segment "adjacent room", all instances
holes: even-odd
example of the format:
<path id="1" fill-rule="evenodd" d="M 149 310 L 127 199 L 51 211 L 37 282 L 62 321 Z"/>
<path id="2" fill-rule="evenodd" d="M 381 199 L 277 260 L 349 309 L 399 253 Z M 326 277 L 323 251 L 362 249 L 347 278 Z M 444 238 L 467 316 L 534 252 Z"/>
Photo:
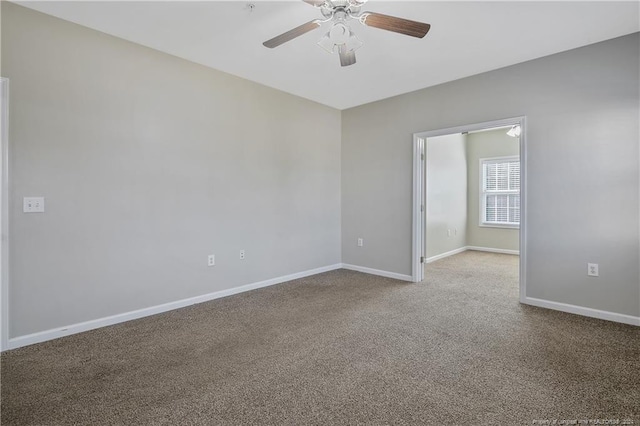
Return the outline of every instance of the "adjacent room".
<path id="1" fill-rule="evenodd" d="M 0 422 L 4 425 L 466 424 L 640 424 L 640 3 L 633 1 L 488 2 L 337 0 L 269 1 L 52 1 L 0 1 L 0 213 L 2 233 L 0 248 Z"/>
<path id="2" fill-rule="evenodd" d="M 424 250 L 420 257 L 428 264 L 454 255 L 449 261 L 454 265 L 472 254 L 460 254 L 469 251 L 495 253 L 483 256 L 484 269 L 492 262 L 512 264 L 514 277 L 519 274 L 520 221 L 520 166 L 521 126 L 517 124 L 509 126 L 493 127 L 423 138 L 424 166 L 420 179 L 424 179 L 424 209 Z M 502 283 L 510 296 L 520 284 L 520 279 Z"/>

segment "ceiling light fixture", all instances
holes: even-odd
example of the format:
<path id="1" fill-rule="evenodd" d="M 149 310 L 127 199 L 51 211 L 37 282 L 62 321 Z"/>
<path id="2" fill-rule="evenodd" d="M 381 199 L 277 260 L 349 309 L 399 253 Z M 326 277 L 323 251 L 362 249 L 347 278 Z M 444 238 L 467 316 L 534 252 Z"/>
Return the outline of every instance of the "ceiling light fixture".
<path id="1" fill-rule="evenodd" d="M 363 45 L 345 22 L 346 12 L 343 17 L 337 16 L 330 30 L 318 41 L 318 45 L 330 53 L 338 53 L 340 57 L 340 61 L 342 66 L 352 65 L 355 61 L 355 51 Z"/>
<path id="2" fill-rule="evenodd" d="M 331 29 L 319 40 L 318 44 L 329 53 L 338 53 L 340 57 L 340 62 L 342 66 L 354 65 L 356 61 L 355 51 L 364 44 L 356 37 L 349 26 L 348 21 L 352 20 L 366 26 L 385 30 L 418 38 L 423 38 L 431 28 L 429 24 L 372 12 L 361 12 L 361 6 L 365 4 L 368 0 L 302 0 L 319 9 L 325 19 L 316 19 L 303 24 L 264 42 L 263 45 L 268 48 L 274 48 L 283 44 L 317 28 L 326 23 L 330 23 Z"/>
<path id="3" fill-rule="evenodd" d="M 521 129 L 520 125 L 513 125 L 507 133 L 508 136 L 513 137 L 519 137 L 521 133 Z"/>

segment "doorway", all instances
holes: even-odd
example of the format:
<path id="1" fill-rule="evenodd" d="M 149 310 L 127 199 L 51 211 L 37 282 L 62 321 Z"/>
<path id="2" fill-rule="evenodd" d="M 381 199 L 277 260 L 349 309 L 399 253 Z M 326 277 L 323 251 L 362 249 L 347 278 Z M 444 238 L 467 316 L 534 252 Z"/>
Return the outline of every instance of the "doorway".
<path id="1" fill-rule="evenodd" d="M 525 271 L 526 267 L 526 146 L 525 116 L 506 119 L 422 132 L 414 134 L 413 148 L 414 158 L 413 181 L 413 234 L 412 278 L 414 282 L 422 282 L 428 270 L 427 263 L 467 250 L 480 250 L 519 255 L 519 286 L 520 302 L 526 295 Z M 508 138 L 511 148 L 506 148 L 486 140 Z M 440 155 L 440 161 L 428 167 L 429 155 Z M 497 182 L 494 176 L 505 176 L 505 180 Z M 447 185 L 429 185 L 438 180 Z M 484 245 L 495 247 L 490 249 Z"/>

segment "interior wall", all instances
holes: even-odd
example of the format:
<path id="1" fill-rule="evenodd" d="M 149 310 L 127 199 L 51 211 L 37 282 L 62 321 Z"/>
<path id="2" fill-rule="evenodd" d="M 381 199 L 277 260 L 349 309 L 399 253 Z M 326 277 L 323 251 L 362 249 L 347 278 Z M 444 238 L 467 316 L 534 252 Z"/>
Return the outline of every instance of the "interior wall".
<path id="1" fill-rule="evenodd" d="M 341 259 L 340 234 L 341 115 L 339 111 L 9 3 L 2 2 L 2 72 L 11 79 L 10 120 L 10 233 L 10 337 L 21 336 L 339 263 Z M 45 196 L 45 213 L 22 214 L 22 197 Z M 216 267 L 207 267 L 207 255 L 215 253 Z M 239 260 L 240 249 L 246 250 L 246 259 Z"/>
<path id="2" fill-rule="evenodd" d="M 1 2 L 1 75 L 11 78 L 11 288 L 11 338 L 340 262 L 404 274 L 411 272 L 411 142 L 413 133 L 522 115 L 527 115 L 529 188 L 527 296 L 640 316 L 639 180 L 638 117 L 639 37 L 635 34 L 377 102 L 342 112 L 338 111 L 5 2 Z M 23 196 L 46 196 L 45 214 L 22 214 Z M 600 263 L 600 279 L 586 278 L 586 261 Z M 206 268 L 206 255 L 216 254 L 217 266 Z M 352 244 L 359 235 L 367 240 L 363 248 Z M 239 248 L 248 251 L 246 260 L 238 260 Z"/>
<path id="3" fill-rule="evenodd" d="M 458 134 L 427 138 L 425 159 L 426 169 L 426 255 L 427 259 L 467 246 L 467 170 L 466 135 Z"/>
<path id="4" fill-rule="evenodd" d="M 475 247 L 510 250 L 519 250 L 519 229 L 480 226 L 480 192 L 481 180 L 480 159 L 510 156 L 519 156 L 519 138 L 509 137 L 504 129 L 486 131 L 470 133 L 467 136 L 468 193 L 467 245 Z"/>
<path id="5" fill-rule="evenodd" d="M 639 99 L 640 46 L 639 33 L 629 35 L 346 110 L 342 115 L 342 226 L 343 262 L 401 274 L 411 274 L 412 186 L 412 137 L 415 133 L 526 115 L 526 166 L 528 170 L 526 225 L 527 241 L 526 296 L 622 314 L 640 316 L 639 235 Z M 349 244 L 358 234 L 369 242 L 363 250 L 356 250 Z M 599 263 L 600 277 L 587 277 L 587 262 Z"/>

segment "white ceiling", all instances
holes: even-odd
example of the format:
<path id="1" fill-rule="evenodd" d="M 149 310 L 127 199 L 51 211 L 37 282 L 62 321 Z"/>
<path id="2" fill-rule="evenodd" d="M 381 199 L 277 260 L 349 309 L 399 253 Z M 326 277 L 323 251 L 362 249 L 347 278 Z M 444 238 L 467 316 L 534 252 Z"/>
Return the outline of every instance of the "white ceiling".
<path id="1" fill-rule="evenodd" d="M 305 22 L 321 17 L 319 10 L 300 1 L 251 1 L 255 6 L 252 11 L 247 1 L 100 1 L 26 1 L 19 4 L 201 64 L 339 109 L 344 109 L 608 39 L 640 31 L 640 3 L 636 1 L 617 2 L 571 1 L 562 2 L 486 1 L 370 1 L 363 9 L 430 23 L 433 27 L 424 39 L 417 39 L 352 23 L 352 29 L 365 44 L 357 52 L 357 64 L 340 68 L 338 57 L 325 52 L 315 44 L 328 29 L 320 28 L 274 49 L 264 48 L 262 42 Z"/>

